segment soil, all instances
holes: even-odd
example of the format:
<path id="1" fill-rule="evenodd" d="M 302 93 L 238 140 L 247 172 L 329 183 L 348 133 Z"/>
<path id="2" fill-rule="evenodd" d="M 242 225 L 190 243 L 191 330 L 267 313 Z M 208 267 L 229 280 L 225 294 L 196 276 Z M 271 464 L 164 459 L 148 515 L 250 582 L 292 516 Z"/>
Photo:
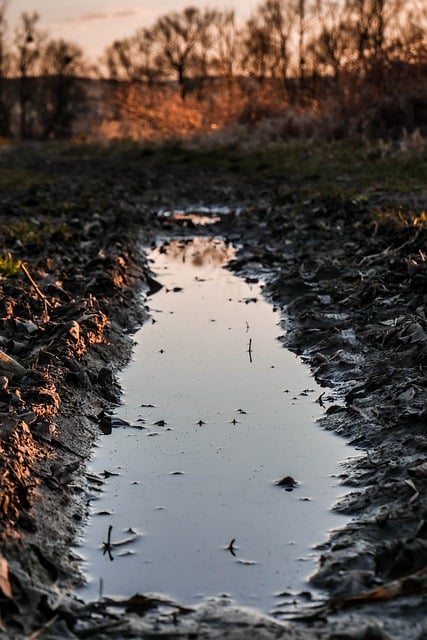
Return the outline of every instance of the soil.
<path id="1" fill-rule="evenodd" d="M 1 638 L 190 638 L 383 639 L 420 640 L 427 637 L 425 616 L 427 576 L 427 444 L 425 435 L 427 407 L 427 320 L 425 310 L 427 283 L 425 185 L 404 192 L 380 187 L 351 194 L 316 190 L 307 196 L 308 177 L 290 181 L 280 171 L 247 175 L 213 163 L 177 159 L 177 153 L 134 148 L 127 151 L 40 145 L 6 147 L 1 151 L 0 212 L 1 257 L 8 253 L 25 264 L 14 275 L 0 278 L 0 347 L 13 361 L 0 360 L 1 535 L 0 574 Z M 216 600 L 190 612 L 178 604 L 141 595 L 125 601 L 82 604 L 71 591 L 80 582 L 79 565 L 71 547 L 81 531 L 93 490 L 109 479 L 90 476 L 85 465 L 106 417 L 121 400 L 116 374 L 132 355 L 132 333 L 147 317 L 143 296 L 157 287 L 146 261 L 146 249 L 164 229 L 188 236 L 202 232 L 190 222 L 157 216 L 158 210 L 196 209 L 202 205 L 226 205 L 231 209 L 213 229 L 240 246 L 232 268 L 249 279 L 263 279 L 265 293 L 283 313 L 284 344 L 302 357 L 325 390 L 317 400 L 325 411 L 320 427 L 332 430 L 359 448 L 361 456 L 346 465 L 340 478 L 346 495 L 334 508 L 348 515 L 350 523 L 322 544 L 320 562 L 312 583 L 325 590 L 325 602 L 300 604 L 291 620 L 281 621 Z M 298 596 L 284 595 L 284 607 Z"/>

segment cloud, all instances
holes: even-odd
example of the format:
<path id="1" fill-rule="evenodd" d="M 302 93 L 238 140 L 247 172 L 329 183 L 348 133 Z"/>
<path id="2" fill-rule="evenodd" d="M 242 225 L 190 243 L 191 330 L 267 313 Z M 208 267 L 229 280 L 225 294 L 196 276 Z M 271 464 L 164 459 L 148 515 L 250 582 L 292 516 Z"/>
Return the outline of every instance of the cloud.
<path id="1" fill-rule="evenodd" d="M 134 8 L 129 8 L 127 9 L 120 9 L 112 10 L 104 12 L 84 14 L 77 19 L 80 21 L 85 21 L 102 20 L 122 18 L 137 17 L 142 15 L 145 13 L 142 9 Z"/>
<path id="2" fill-rule="evenodd" d="M 79 16 L 71 18 L 68 18 L 62 21 L 62 25 L 69 24 L 73 24 L 80 23 L 78 24 L 93 22 L 98 22 L 110 20 L 134 18 L 143 17 L 147 17 L 147 12 L 141 8 L 123 8 L 111 9 L 107 11 L 83 14 Z"/>

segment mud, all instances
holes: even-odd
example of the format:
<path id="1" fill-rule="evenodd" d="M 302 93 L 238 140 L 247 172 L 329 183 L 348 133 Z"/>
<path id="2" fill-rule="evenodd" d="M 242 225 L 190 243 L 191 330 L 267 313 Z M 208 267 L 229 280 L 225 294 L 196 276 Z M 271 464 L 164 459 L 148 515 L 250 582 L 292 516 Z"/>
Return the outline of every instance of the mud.
<path id="1" fill-rule="evenodd" d="M 1 376 L 1 506 L 2 512 L 0 573 L 2 637 L 87 638 L 185 637 L 200 638 L 390 638 L 422 640 L 427 634 L 425 618 L 427 538 L 426 513 L 426 320 L 425 192 L 368 191 L 357 196 L 306 194 L 301 185 L 286 183 L 286 175 L 248 181 L 230 171 L 181 164 L 141 152 L 118 155 L 90 149 L 82 156 L 67 148 L 21 147 L 2 151 L 3 170 L 16 172 L 20 180 L 0 189 L 2 255 L 9 251 L 27 266 L 17 276 L 0 279 L 0 347 L 28 371 L 22 376 Z M 265 292 L 283 312 L 286 345 L 305 360 L 326 392 L 319 399 L 325 414 L 321 424 L 359 447 L 364 456 L 350 463 L 340 478 L 348 495 L 336 508 L 352 517 L 350 524 L 322 544 L 322 557 L 312 583 L 327 590 L 327 599 L 319 606 L 301 606 L 294 619 L 285 624 L 218 600 L 189 613 L 177 604 L 146 596 L 116 603 L 101 601 L 85 606 L 71 594 L 80 577 L 71 546 L 84 521 L 93 486 L 107 480 L 88 476 L 85 464 L 99 431 L 100 416 L 121 401 L 115 375 L 131 355 L 133 330 L 145 320 L 142 292 L 156 288 L 142 250 L 162 228 L 176 226 L 178 234 L 197 233 L 191 222 L 155 216 L 160 209 L 182 209 L 198 203 L 226 205 L 231 209 L 214 230 L 241 244 L 232 268 L 249 278 L 268 278 Z"/>

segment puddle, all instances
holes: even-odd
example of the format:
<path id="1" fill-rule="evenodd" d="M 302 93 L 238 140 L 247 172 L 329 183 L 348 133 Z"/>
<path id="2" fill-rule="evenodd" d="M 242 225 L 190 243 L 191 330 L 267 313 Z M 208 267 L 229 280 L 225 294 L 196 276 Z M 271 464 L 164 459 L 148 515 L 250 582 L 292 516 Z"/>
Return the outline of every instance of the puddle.
<path id="1" fill-rule="evenodd" d="M 162 218 L 167 218 L 172 221 L 184 223 L 189 222 L 197 226 L 203 226 L 215 224 L 220 221 L 223 216 L 231 215 L 233 211 L 230 207 L 229 206 L 193 206 L 186 209 L 178 210 L 161 210 L 156 214 Z M 237 216 L 239 213 L 241 208 L 237 208 L 234 212 Z"/>
<path id="2" fill-rule="evenodd" d="M 237 603 L 270 612 L 279 604 L 277 593 L 307 591 L 306 577 L 314 570 L 317 556 L 312 547 L 325 539 L 327 530 L 344 525 L 345 519 L 329 510 L 342 491 L 337 484 L 338 462 L 354 453 L 343 441 L 314 424 L 324 411 L 315 401 L 322 392 L 299 359 L 280 345 L 280 317 L 263 298 L 259 284 L 249 284 L 221 267 L 232 257 L 234 251 L 219 240 L 196 238 L 191 242 L 173 241 L 153 252 L 153 268 L 164 288 L 150 298 L 151 318 L 137 334 L 134 360 L 121 376 L 125 404 L 117 409 L 117 419 L 109 435 L 102 435 L 92 462 L 92 472 L 106 478 L 102 492 L 91 502 L 92 512 L 80 551 L 89 582 L 79 594 L 86 599 L 97 599 L 102 579 L 103 595 L 129 596 L 138 593 L 163 593 L 184 604 L 194 604 L 207 597 L 228 594 Z M 102 550 L 110 524 L 112 544 L 111 557 Z M 295 488 L 289 479 L 279 486 L 274 483 L 287 476 L 297 481 Z"/>

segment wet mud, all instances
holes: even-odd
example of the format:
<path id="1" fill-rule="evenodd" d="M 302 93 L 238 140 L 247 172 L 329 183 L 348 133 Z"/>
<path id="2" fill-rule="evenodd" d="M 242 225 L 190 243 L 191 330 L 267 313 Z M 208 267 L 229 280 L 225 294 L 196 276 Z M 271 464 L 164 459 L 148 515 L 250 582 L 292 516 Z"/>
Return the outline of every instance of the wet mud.
<path id="1" fill-rule="evenodd" d="M 187 177 L 182 169 L 150 163 L 150 157 L 76 159 L 72 154 L 34 149 L 3 152 L 2 161 L 25 171 L 40 169 L 52 177 L 20 190 L 1 191 L 1 235 L 3 248 L 26 265 L 16 277 L 1 278 L 0 323 L 1 348 L 13 362 L 1 360 L 1 555 L 0 559 L 1 637 L 86 638 L 186 637 L 199 638 L 364 638 L 421 640 L 425 635 L 427 532 L 426 520 L 426 376 L 427 322 L 425 312 L 427 269 L 425 250 L 425 194 L 372 191 L 357 197 L 315 195 L 302 199 L 295 184 L 281 190 L 283 176 L 253 185 L 227 173 L 210 175 L 197 171 Z M 146 318 L 139 293 L 157 288 L 141 248 L 165 227 L 182 235 L 198 233 L 192 222 L 155 215 L 163 207 L 183 209 L 199 201 L 230 206 L 215 229 L 241 247 L 231 267 L 248 279 L 267 278 L 265 293 L 283 313 L 286 346 L 302 357 L 326 392 L 318 398 L 324 413 L 321 424 L 358 447 L 363 455 L 349 464 L 340 478 L 347 495 L 335 508 L 352 520 L 322 545 L 320 563 L 312 581 L 328 593 L 323 603 L 301 605 L 293 620 L 283 623 L 218 600 L 190 612 L 179 603 L 140 595 L 119 601 L 100 600 L 85 606 L 72 594 L 81 577 L 71 546 L 85 521 L 89 496 L 109 478 L 89 477 L 86 464 L 103 419 L 121 400 L 115 375 L 132 354 L 132 333 Z"/>

